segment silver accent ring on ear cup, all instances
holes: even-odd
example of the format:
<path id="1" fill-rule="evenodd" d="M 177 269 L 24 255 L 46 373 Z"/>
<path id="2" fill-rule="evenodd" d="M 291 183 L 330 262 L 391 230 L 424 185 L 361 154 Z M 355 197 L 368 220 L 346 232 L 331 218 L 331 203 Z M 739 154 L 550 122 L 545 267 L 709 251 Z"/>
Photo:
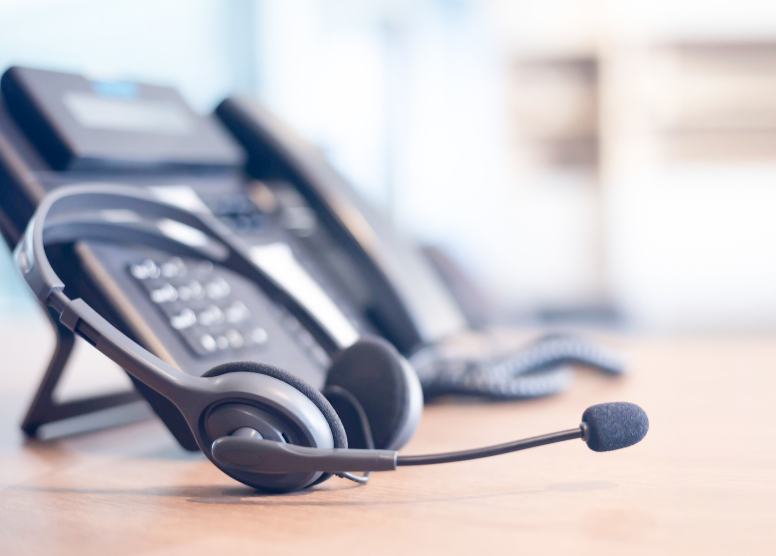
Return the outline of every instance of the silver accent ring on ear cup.
<path id="1" fill-rule="evenodd" d="M 257 428 L 254 419 L 262 419 L 262 412 L 270 413 L 271 417 L 266 424 L 272 428 L 290 429 L 289 440 L 297 441 L 299 445 L 317 448 L 334 448 L 334 443 L 330 427 L 322 413 L 309 398 L 292 386 L 278 379 L 263 374 L 244 372 L 234 372 L 204 379 L 212 382 L 213 392 L 234 393 L 232 397 L 227 396 L 206 410 L 201 417 L 203 443 L 207 443 L 206 456 L 221 470 L 238 481 L 261 490 L 273 492 L 284 492 L 301 489 L 316 482 L 322 474 L 321 472 L 277 474 L 246 472 L 235 466 L 227 466 L 213 458 L 210 447 L 215 440 L 208 432 L 208 420 L 220 412 L 231 410 L 233 415 L 224 416 L 217 428 L 210 426 L 214 433 L 229 432 L 226 436 L 243 427 Z M 239 409 L 233 412 L 235 405 L 257 408 L 252 415 L 249 408 L 241 417 Z M 252 397 L 240 396 L 241 392 L 250 393 Z"/>

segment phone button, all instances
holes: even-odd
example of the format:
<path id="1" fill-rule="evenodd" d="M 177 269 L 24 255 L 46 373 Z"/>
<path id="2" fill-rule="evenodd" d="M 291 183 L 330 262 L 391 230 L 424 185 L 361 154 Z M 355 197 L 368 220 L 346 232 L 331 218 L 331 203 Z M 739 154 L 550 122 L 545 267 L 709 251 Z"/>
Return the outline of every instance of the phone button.
<path id="1" fill-rule="evenodd" d="M 159 304 L 169 302 L 174 302 L 179 298 L 178 290 L 170 284 L 168 283 L 160 288 L 150 291 L 149 295 L 151 299 L 155 304 Z"/>
<path id="2" fill-rule="evenodd" d="M 191 309 L 185 308 L 177 315 L 175 315 L 170 318 L 170 325 L 177 330 L 183 330 L 192 326 L 197 323 L 197 316 Z"/>
<path id="3" fill-rule="evenodd" d="M 182 301 L 196 300 L 203 299 L 205 295 L 205 291 L 204 288 L 200 282 L 196 280 L 192 280 L 185 284 L 178 286 L 178 298 Z"/>
<path id="4" fill-rule="evenodd" d="M 205 310 L 199 313 L 198 318 L 198 322 L 203 326 L 208 327 L 222 324 L 226 318 L 222 309 L 215 305 L 209 305 Z"/>
<path id="5" fill-rule="evenodd" d="M 229 342 L 230 346 L 234 349 L 239 349 L 243 347 L 245 343 L 243 336 L 235 329 L 230 329 L 225 332 L 225 336 Z"/>
<path id="6" fill-rule="evenodd" d="M 268 334 L 264 328 L 260 327 L 255 327 L 250 333 L 250 338 L 252 343 L 256 345 L 263 345 L 267 343 L 268 339 Z"/>
<path id="7" fill-rule="evenodd" d="M 178 278 L 187 275 L 188 269 L 183 260 L 177 257 L 175 257 L 161 264 L 160 268 L 161 276 L 165 278 Z"/>
<path id="8" fill-rule="evenodd" d="M 205 285 L 205 290 L 209 298 L 215 300 L 227 297 L 231 293 L 231 288 L 228 282 L 219 276 Z"/>
<path id="9" fill-rule="evenodd" d="M 224 335 L 220 335 L 215 338 L 216 344 L 219 350 L 225 350 L 229 348 L 230 347 L 230 343 L 226 336 Z"/>
<path id="10" fill-rule="evenodd" d="M 130 268 L 130 272 L 137 280 L 157 279 L 161 274 L 161 270 L 153 260 L 147 259 L 140 263 L 131 265 Z"/>
<path id="11" fill-rule="evenodd" d="M 203 334 L 199 340 L 199 347 L 207 353 L 211 353 L 215 351 L 218 347 L 216 339 L 212 335 L 208 334 Z M 198 347 L 194 343 L 195 350 L 201 353 L 201 350 L 196 348 Z"/>

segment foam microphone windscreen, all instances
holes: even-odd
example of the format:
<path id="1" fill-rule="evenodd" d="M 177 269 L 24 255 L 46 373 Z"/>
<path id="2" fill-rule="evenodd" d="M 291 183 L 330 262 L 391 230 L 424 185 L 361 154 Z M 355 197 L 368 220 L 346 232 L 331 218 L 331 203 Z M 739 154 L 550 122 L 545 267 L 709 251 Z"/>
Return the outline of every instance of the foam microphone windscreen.
<path id="1" fill-rule="evenodd" d="M 582 421 L 588 426 L 588 435 L 587 444 L 590 449 L 599 452 L 611 451 L 634 445 L 643 439 L 647 433 L 649 427 L 649 423 L 646 413 L 637 405 L 625 402 L 598 404 L 587 409 L 582 416 Z"/>

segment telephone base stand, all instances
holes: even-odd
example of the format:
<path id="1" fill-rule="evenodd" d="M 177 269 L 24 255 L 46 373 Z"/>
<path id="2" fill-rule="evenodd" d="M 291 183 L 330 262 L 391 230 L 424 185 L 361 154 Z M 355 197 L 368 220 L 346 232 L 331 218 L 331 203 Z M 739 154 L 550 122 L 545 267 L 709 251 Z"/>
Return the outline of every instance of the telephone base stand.
<path id="1" fill-rule="evenodd" d="M 71 425 L 64 427 L 66 435 L 96 428 L 103 428 L 112 424 L 116 420 L 108 417 L 111 413 L 128 413 L 120 422 L 125 422 L 131 411 L 105 411 L 129 405 L 144 406 L 144 411 L 136 412 L 144 418 L 150 417 L 150 410 L 142 399 L 139 393 L 134 390 L 89 397 L 65 402 L 58 402 L 53 398 L 53 394 L 73 350 L 75 339 L 74 333 L 59 323 L 48 310 L 47 316 L 54 329 L 56 336 L 56 345 L 51 359 L 21 426 L 22 431 L 30 438 L 52 437 L 47 433 L 42 435 L 41 427 L 60 429 L 66 421 Z M 73 424 L 81 424 L 76 430 L 71 430 Z M 85 416 L 95 417 L 84 420 Z M 48 427 L 56 423 L 57 427 Z"/>

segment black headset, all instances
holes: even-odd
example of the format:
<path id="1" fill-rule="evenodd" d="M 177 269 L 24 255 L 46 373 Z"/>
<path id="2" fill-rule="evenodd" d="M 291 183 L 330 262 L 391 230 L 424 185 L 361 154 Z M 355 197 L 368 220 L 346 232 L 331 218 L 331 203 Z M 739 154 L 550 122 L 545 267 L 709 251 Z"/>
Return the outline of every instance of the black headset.
<path id="1" fill-rule="evenodd" d="M 344 350 L 337 351 L 332 340 L 321 342 L 334 352 L 324 391 L 341 413 L 347 413 L 348 430 L 325 395 L 290 372 L 265 364 L 243 361 L 218 365 L 200 377 L 192 376 L 159 359 L 116 329 L 81 299 L 70 300 L 64 293 L 64 285 L 47 260 L 45 245 L 88 239 L 108 240 L 147 245 L 173 253 L 206 259 L 236 272 L 266 288 L 275 298 L 280 300 L 320 338 L 329 333 L 290 296 L 250 261 L 244 247 L 232 239 L 230 230 L 212 215 L 192 213 L 156 199 L 148 190 L 116 185 L 82 185 L 59 188 L 43 198 L 14 254 L 15 263 L 38 299 L 57 313 L 61 322 L 122 367 L 126 372 L 173 403 L 184 418 L 203 453 L 225 473 L 246 484 L 263 490 L 284 491 L 304 488 L 327 478 L 322 469 L 284 473 L 247 473 L 239 463 L 229 462 L 229 452 L 220 459 L 214 456 L 213 443 L 238 431 L 237 439 L 248 430 L 250 437 L 321 449 L 348 448 L 348 434 L 373 437 L 362 444 L 396 450 L 408 442 L 418 425 L 424 398 L 416 375 L 405 359 L 387 342 L 378 338 L 363 338 Z M 164 235 L 156 224 L 171 220 L 196 230 L 188 244 Z"/>
<path id="2" fill-rule="evenodd" d="M 642 410 L 630 403 L 604 404 L 587 409 L 579 428 L 496 446 L 446 454 L 399 457 L 396 451 L 409 441 L 419 423 L 424 398 L 417 376 L 409 364 L 388 342 L 378 338 L 362 338 L 343 349 L 308 311 L 250 260 L 245 247 L 231 235 L 229 229 L 209 213 L 195 214 L 156 199 L 149 190 L 118 185 L 75 185 L 55 189 L 42 200 L 14 252 L 14 261 L 37 298 L 57 315 L 63 325 L 86 340 L 140 382 L 171 402 L 184 418 L 202 452 L 224 473 L 245 484 L 264 491 L 283 492 L 305 488 L 328 479 L 332 473 L 363 483 L 367 479 L 350 473 L 394 470 L 399 465 L 424 465 L 480 458 L 581 437 L 596 452 L 621 448 L 638 442 L 647 433 L 648 421 Z M 81 299 L 69 300 L 45 253 L 45 246 L 87 239 L 107 240 L 152 246 L 175 254 L 210 260 L 255 282 L 298 317 L 333 355 L 323 393 L 291 373 L 263 363 L 243 361 L 218 365 L 201 376 L 192 376 L 159 359 L 110 324 Z M 173 221 L 188 228 L 187 240 L 163 234 L 159 223 Z M 348 449 L 348 436 L 357 436 L 366 449 Z"/>

